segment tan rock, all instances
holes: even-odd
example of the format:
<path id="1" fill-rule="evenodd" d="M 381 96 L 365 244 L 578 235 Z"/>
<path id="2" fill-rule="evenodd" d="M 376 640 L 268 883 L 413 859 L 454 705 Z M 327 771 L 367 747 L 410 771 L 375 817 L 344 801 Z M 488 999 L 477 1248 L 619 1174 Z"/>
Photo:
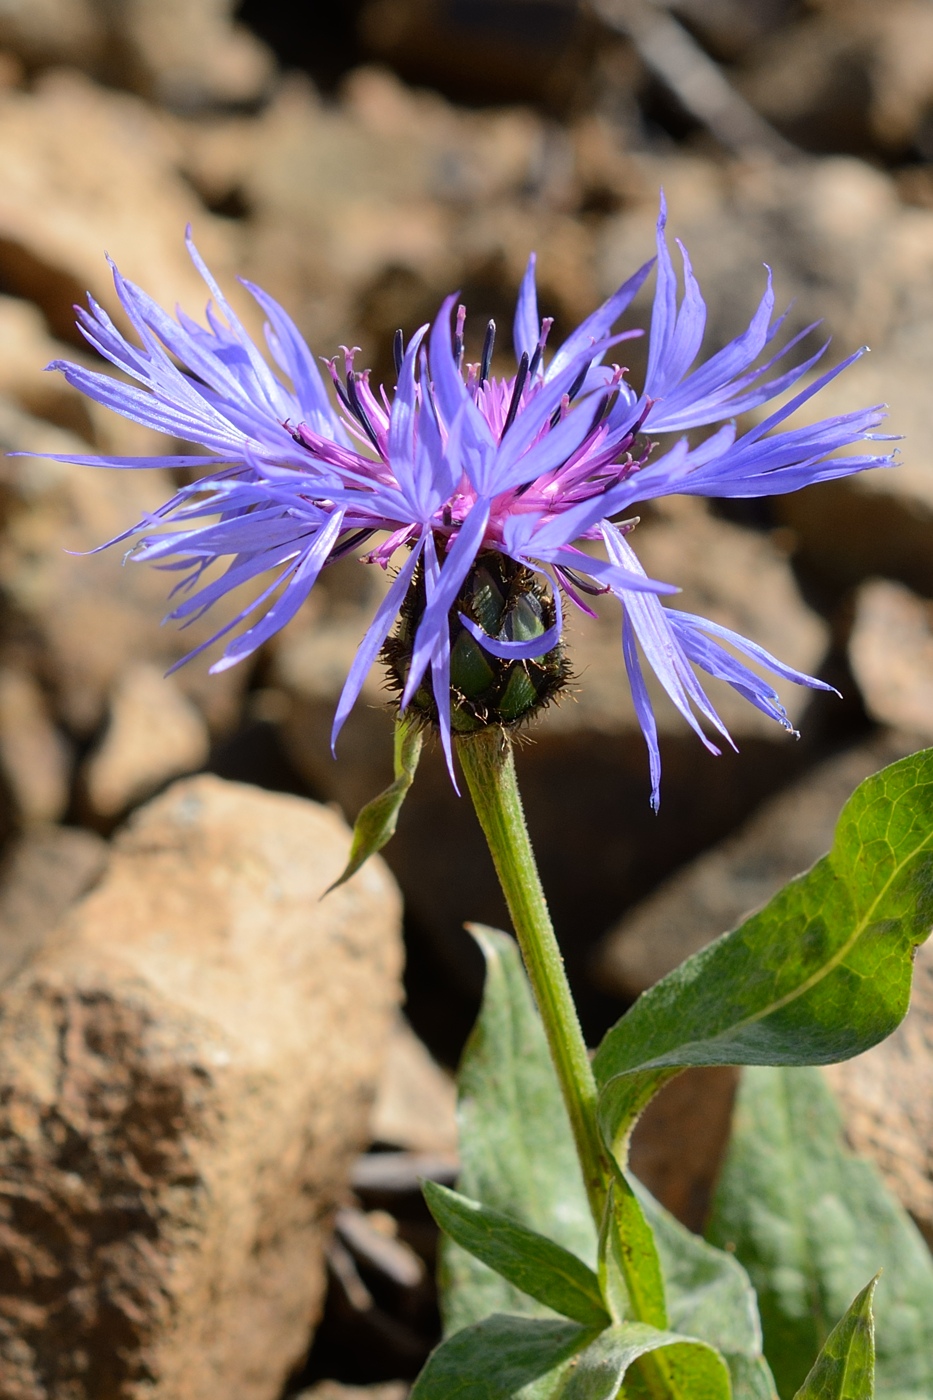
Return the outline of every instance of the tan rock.
<path id="1" fill-rule="evenodd" d="M 901 585 L 879 578 L 864 584 L 857 594 L 854 625 L 850 636 L 849 651 L 851 666 L 869 714 L 879 722 L 915 733 L 929 742 L 933 737 L 933 606 Z"/>
<path id="2" fill-rule="evenodd" d="M 124 563 L 120 547 L 82 558 L 162 504 L 175 488 L 168 472 L 103 470 L 47 460 L 0 458 L 0 486 L 6 509 L 5 529 L 0 542 L 0 590 L 19 625 L 36 640 L 41 669 L 56 699 L 56 708 L 69 727 L 84 735 L 90 735 L 105 717 L 108 697 L 128 663 L 147 661 L 165 670 L 223 624 L 224 607 L 185 631 L 159 624 L 167 609 L 165 575 L 148 567 Z M 211 678 L 203 662 L 183 668 L 176 683 L 199 703 L 212 724 L 230 725 L 235 719 L 248 672 L 243 666 Z M 34 419 L 0 400 L 0 450 L 85 454 L 88 446 L 73 436 Z M 231 604 L 238 611 L 245 600 Z"/>
<path id="3" fill-rule="evenodd" d="M 51 720 L 44 693 L 28 673 L 8 667 L 0 667 L 0 767 L 10 789 L 20 820 L 26 823 L 56 821 L 63 816 L 69 803 L 72 756 L 68 745 Z"/>
<path id="4" fill-rule="evenodd" d="M 602 987 L 629 998 L 639 994 L 719 935 L 736 926 L 748 913 L 766 903 L 787 881 L 808 868 L 829 849 L 840 810 L 856 786 L 870 774 L 919 747 L 919 741 L 903 734 L 886 734 L 828 760 L 764 805 L 738 832 L 682 869 L 624 917 L 600 942 L 593 959 L 593 972 Z"/>
<path id="5" fill-rule="evenodd" d="M 457 1150 L 456 1091 L 452 1077 L 440 1068 L 406 1021 L 399 1017 L 394 1027 L 385 1059 L 385 1065 L 371 1120 L 372 1140 L 384 1145 L 419 1153 L 455 1155 Z"/>
<path id="6" fill-rule="evenodd" d="M 0 873 L 0 983 L 7 981 L 39 946 L 74 902 L 97 882 L 106 867 L 110 850 L 102 838 L 83 828 L 48 826 L 33 828 L 16 839 L 6 851 Z"/>
<path id="7" fill-rule="evenodd" d="M 75 73 L 56 72 L 43 78 L 34 92 L 9 91 L 0 94 L 0 268 L 6 288 L 39 304 L 53 333 L 67 340 L 75 340 L 73 305 L 90 289 L 111 310 L 117 305 L 105 251 L 116 260 L 124 274 L 141 283 L 163 305 L 173 307 L 179 301 L 198 314 L 207 300 L 206 289 L 189 261 L 183 243 L 185 224 L 193 221 L 201 250 L 218 274 L 228 273 L 232 262 L 231 242 L 223 224 L 206 211 L 194 192 L 176 172 L 176 140 L 157 114 L 135 98 L 96 87 Z"/>
<path id="8" fill-rule="evenodd" d="M 169 780 L 197 770 L 207 761 L 211 740 L 201 711 L 185 696 L 173 680 L 148 663 L 138 663 L 122 674 L 112 694 L 109 725 L 97 749 L 89 758 L 84 770 L 84 784 L 91 809 L 99 816 L 112 818 L 163 786 Z"/>
<path id="9" fill-rule="evenodd" d="M 106 41 L 106 30 L 100 10 L 93 0 L 13 0 L 0 11 L 0 43 L 31 66 L 49 63 L 69 63 L 78 66 L 93 64 L 101 59 Z"/>
<path id="10" fill-rule="evenodd" d="M 125 0 L 113 13 L 113 25 L 121 43 L 125 80 L 138 91 L 158 101 L 185 108 L 215 104 L 248 102 L 261 96 L 271 80 L 274 68 L 273 56 L 250 30 L 232 22 L 233 0 Z"/>
<path id="11" fill-rule="evenodd" d="M 844 583 L 856 582 L 875 574 L 896 579 L 927 595 L 933 594 L 933 411 L 928 388 L 933 367 L 933 339 L 929 320 L 918 319 L 914 327 L 906 327 L 889 346 L 860 360 L 810 402 L 789 426 L 876 403 L 886 404 L 888 412 L 882 431 L 903 436 L 896 468 L 869 471 L 847 479 L 820 484 L 803 492 L 775 498 L 775 514 L 795 531 L 805 560 Z M 918 300 L 932 280 L 928 277 L 917 277 Z"/>
<path id="12" fill-rule="evenodd" d="M 900 1027 L 886 1041 L 854 1059 L 826 1068 L 825 1073 L 842 1106 L 847 1135 L 854 1150 L 874 1160 L 893 1192 L 911 1213 L 933 1247 L 933 947 L 929 942 L 919 949 L 915 960 L 910 1008 Z"/>
<path id="13" fill-rule="evenodd" d="M 1 1130 L 4 1276 L 16 1281 L 0 1300 L 0 1392 L 95 1399 L 106 1393 L 199 1400 L 230 1391 L 245 1400 L 272 1399 L 306 1345 L 323 1293 L 323 1217 L 342 1195 L 351 1159 L 364 1141 L 385 1041 L 399 996 L 399 902 L 379 860 L 322 903 L 319 897 L 346 859 L 349 835 L 335 814 L 298 799 L 203 777 L 179 783 L 139 813 L 118 840 L 107 877 L 2 991 L 0 1030 L 6 1087 Z"/>

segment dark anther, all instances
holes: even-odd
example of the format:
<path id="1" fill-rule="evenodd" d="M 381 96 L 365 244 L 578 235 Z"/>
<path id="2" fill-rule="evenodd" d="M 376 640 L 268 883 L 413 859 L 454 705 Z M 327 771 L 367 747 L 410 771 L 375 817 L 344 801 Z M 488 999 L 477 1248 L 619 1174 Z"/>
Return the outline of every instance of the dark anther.
<path id="1" fill-rule="evenodd" d="M 328 562 L 333 562 L 354 550 L 367 541 L 376 531 L 369 529 L 361 529 L 343 537 L 332 550 L 328 558 Z"/>
<path id="2" fill-rule="evenodd" d="M 523 352 L 516 376 L 512 395 L 501 436 L 504 437 L 512 425 L 517 414 L 521 397 L 529 370 L 529 358 L 527 352 Z"/>
<path id="3" fill-rule="evenodd" d="M 480 371 L 480 385 L 488 381 L 495 340 L 496 328 L 495 321 L 490 319 L 487 326 L 482 353 Z"/>
<path id="4" fill-rule="evenodd" d="M 464 332 L 466 313 L 465 306 L 459 305 L 456 320 L 456 328 L 453 340 L 453 351 L 458 370 L 461 370 L 464 353 Z"/>
<path id="5" fill-rule="evenodd" d="M 452 526 L 452 509 L 449 503 L 446 503 L 443 508 L 442 515 L 443 524 L 447 527 Z"/>
<path id="6" fill-rule="evenodd" d="M 528 370 L 529 375 L 532 379 L 537 371 L 540 364 L 543 352 L 543 344 L 540 340 L 536 347 L 530 362 Z"/>
<path id="7" fill-rule="evenodd" d="M 357 388 L 358 376 L 352 373 L 347 379 L 347 393 L 349 401 L 350 411 L 360 424 L 373 446 L 380 455 L 382 451 L 378 438 L 360 399 Z"/>
<path id="8" fill-rule="evenodd" d="M 400 376 L 404 357 L 404 336 L 401 328 L 395 332 L 393 343 L 393 354 L 396 376 Z"/>
<path id="9" fill-rule="evenodd" d="M 568 579 L 570 583 L 581 591 L 592 596 L 599 596 L 610 591 L 608 585 L 600 585 L 585 577 L 569 567 L 561 565 L 557 572 Z"/>
<path id="10" fill-rule="evenodd" d="M 554 428 L 560 422 L 565 401 L 569 405 L 574 399 L 582 387 L 591 366 L 587 363 L 580 372 L 567 393 L 563 396 L 561 406 L 555 410 L 550 419 L 550 427 Z"/>

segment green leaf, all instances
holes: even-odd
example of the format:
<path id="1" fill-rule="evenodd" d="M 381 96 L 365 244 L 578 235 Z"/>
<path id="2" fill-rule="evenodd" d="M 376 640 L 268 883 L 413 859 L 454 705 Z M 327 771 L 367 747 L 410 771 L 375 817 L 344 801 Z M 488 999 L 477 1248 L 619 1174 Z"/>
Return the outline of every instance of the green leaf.
<path id="1" fill-rule="evenodd" d="M 611 1185 L 599 1241 L 599 1273 L 602 1292 L 618 1322 L 631 1313 L 658 1329 L 667 1329 L 668 1318 L 662 1270 L 654 1236 L 632 1184 L 614 1162 L 615 1178 Z"/>
<path id="2" fill-rule="evenodd" d="M 831 853 L 783 889 L 764 909 L 687 961 L 644 994 L 605 1037 L 593 1065 L 601 1091 L 601 1119 L 608 1141 L 620 1146 L 649 1098 L 682 1066 L 722 1064 L 819 1064 L 849 1058 L 881 1040 L 897 1026 L 908 1008 L 913 950 L 927 938 L 933 918 L 933 750 L 926 750 L 891 765 L 859 786 L 842 811 Z"/>
<path id="3" fill-rule="evenodd" d="M 667 1387 L 666 1392 L 688 1400 L 730 1400 L 731 1394 L 729 1375 L 726 1365 L 716 1351 L 702 1343 L 670 1332 L 657 1330 L 643 1323 L 625 1322 L 606 1330 L 575 1358 L 568 1370 L 568 1378 L 559 1392 L 560 1400 L 614 1400 L 630 1366 L 635 1362 L 651 1357 L 656 1363 Z M 634 1393 L 640 1394 L 646 1382 L 636 1379 Z"/>
<path id="4" fill-rule="evenodd" d="M 874 1331 L 872 1311 L 872 1299 L 877 1281 L 877 1276 L 856 1297 L 843 1317 L 830 1334 L 820 1354 L 794 1400 L 873 1400 L 875 1373 Z"/>
<path id="5" fill-rule="evenodd" d="M 553 1371 L 579 1351 L 592 1337 L 592 1331 L 566 1321 L 495 1314 L 448 1337 L 433 1351 L 412 1389 L 409 1400 L 506 1400 Z"/>
<path id="6" fill-rule="evenodd" d="M 422 747 L 423 737 L 421 730 L 407 719 L 401 718 L 396 722 L 394 745 L 394 780 L 390 786 L 363 807 L 356 818 L 347 865 L 339 877 L 324 893 L 330 893 L 351 878 L 371 856 L 383 848 L 395 833 L 399 812 L 414 778 Z"/>
<path id="7" fill-rule="evenodd" d="M 462 1192 L 559 1244 L 590 1266 L 596 1265 L 597 1242 L 569 1122 L 515 940 L 503 933 L 478 926 L 470 926 L 486 958 L 486 978 L 482 1008 L 463 1055 L 458 1079 L 461 1173 L 458 1185 Z M 542 1316 L 546 1309 L 458 1246 L 442 1239 L 440 1276 L 442 1313 L 446 1332 L 454 1332 L 495 1312 Z"/>
<path id="8" fill-rule="evenodd" d="M 631 1182 L 653 1231 L 664 1278 L 670 1327 L 678 1333 L 704 1339 L 723 1355 L 731 1373 L 734 1400 L 776 1400 L 777 1394 L 771 1372 L 762 1354 L 762 1334 L 755 1293 L 748 1275 L 734 1256 L 712 1246 L 689 1231 L 660 1205 L 638 1181 L 631 1177 Z"/>
<path id="9" fill-rule="evenodd" d="M 428 1205 L 440 1228 L 458 1244 L 521 1290 L 549 1308 L 590 1328 L 608 1327 L 610 1319 L 603 1304 L 597 1275 L 574 1255 L 548 1238 L 517 1223 L 504 1214 L 427 1180 L 423 1188 Z"/>
<path id="10" fill-rule="evenodd" d="M 815 1069 L 757 1068 L 744 1073 L 735 1109 L 732 1140 L 716 1193 L 709 1229 L 713 1242 L 735 1250 L 757 1290 L 764 1332 L 764 1348 L 784 1400 L 793 1396 L 834 1323 L 864 1279 L 885 1268 L 877 1300 L 877 1394 L 885 1400 L 928 1400 L 933 1393 L 933 1260 L 916 1227 L 885 1186 L 873 1165 L 852 1155 L 844 1146 L 839 1112 L 821 1073 Z"/>

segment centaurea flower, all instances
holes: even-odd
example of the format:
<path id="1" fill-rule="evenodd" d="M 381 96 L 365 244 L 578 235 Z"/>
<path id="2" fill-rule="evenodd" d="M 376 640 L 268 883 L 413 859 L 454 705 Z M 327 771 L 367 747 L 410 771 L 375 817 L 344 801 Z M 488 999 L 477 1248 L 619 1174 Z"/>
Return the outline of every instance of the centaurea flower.
<path id="1" fill-rule="evenodd" d="M 205 646 L 235 632 L 211 670 L 220 671 L 247 657 L 294 616 L 326 565 L 352 552 L 383 568 L 404 557 L 358 648 L 336 708 L 334 742 L 374 662 L 382 653 L 400 690 L 399 708 L 419 710 L 435 723 L 452 772 L 451 736 L 486 722 L 513 723 L 559 690 L 568 670 L 561 651 L 562 599 L 590 614 L 589 594 L 612 593 L 621 605 L 622 655 L 650 758 L 652 801 L 657 806 L 660 774 L 657 729 L 642 670 L 644 657 L 673 703 L 709 749 L 719 752 L 700 721 L 731 742 L 696 672 L 724 679 L 764 713 L 791 728 L 774 687 L 739 658 L 801 685 L 829 689 L 727 628 L 663 604 L 659 595 L 677 590 L 647 577 L 630 542 L 632 508 L 670 493 L 740 498 L 773 495 L 894 461 L 876 451 L 833 455 L 872 435 L 884 416 L 879 405 L 787 430 L 783 422 L 862 352 L 819 377 L 740 437 L 734 418 L 783 394 L 817 364 L 827 346 L 790 368 L 776 368 L 806 331 L 758 364 L 785 319 L 774 320 L 771 278 L 746 331 L 698 365 L 707 311 L 684 246 L 682 295 L 667 245 L 662 201 L 655 259 L 648 261 L 550 355 L 550 320 L 538 317 L 533 254 L 519 290 L 513 333 L 517 372 L 504 380 L 491 374 L 494 327 L 490 325 L 480 364 L 463 365 L 464 309 L 448 296 L 433 324 L 396 343 L 397 386 L 376 391 L 350 348 L 328 366 L 331 390 L 295 325 L 271 296 L 244 282 L 266 315 L 267 348 L 285 383 L 254 344 L 190 241 L 190 254 L 211 292 L 206 328 L 179 311 L 175 320 L 114 268 L 115 291 L 141 343 L 128 341 L 93 298 L 78 320 L 86 340 L 130 379 L 128 383 L 68 362 L 55 362 L 73 386 L 132 420 L 202 446 L 208 455 L 68 458 L 101 467 L 212 467 L 119 538 L 138 540 L 130 558 L 182 572 L 170 618 L 187 624 L 232 590 L 269 574 L 269 582 Z M 628 335 L 611 332 L 657 262 L 646 378 L 639 394 L 607 356 Z M 451 686 L 451 647 L 479 674 L 478 694 L 492 676 L 493 711 Z M 713 433 L 693 443 L 683 434 L 711 426 Z"/>

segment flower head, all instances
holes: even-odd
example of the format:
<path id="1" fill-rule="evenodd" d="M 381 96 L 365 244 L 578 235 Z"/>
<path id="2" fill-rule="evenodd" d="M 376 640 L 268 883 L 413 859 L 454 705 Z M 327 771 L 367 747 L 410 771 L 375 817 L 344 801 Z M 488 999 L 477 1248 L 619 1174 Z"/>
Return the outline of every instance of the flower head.
<path id="1" fill-rule="evenodd" d="M 701 722 L 731 742 L 700 682 L 698 670 L 725 680 L 767 715 L 791 728 L 773 686 L 738 657 L 805 686 L 829 687 L 782 664 L 752 641 L 660 601 L 674 586 L 648 579 L 629 540 L 636 504 L 669 494 L 751 497 L 777 494 L 894 461 L 874 451 L 832 455 L 872 435 L 884 416 L 877 405 L 789 431 L 783 421 L 857 356 L 818 377 L 741 437 L 734 416 L 782 395 L 815 366 L 826 346 L 789 369 L 780 364 L 806 333 L 769 352 L 784 318 L 773 319 L 771 279 L 746 331 L 698 364 L 707 311 L 684 247 L 682 296 L 667 244 L 662 200 L 656 255 L 551 353 L 551 320 L 538 317 L 533 254 L 519 291 L 513 334 L 517 371 L 505 379 L 492 376 L 493 324 L 479 364 L 463 364 L 464 309 L 449 296 L 432 325 L 396 339 L 397 383 L 391 393 L 374 387 L 349 348 L 325 378 L 287 313 L 260 288 L 244 283 L 264 312 L 270 364 L 250 338 L 188 238 L 190 253 L 212 294 L 204 327 L 180 312 L 175 320 L 114 268 L 117 295 L 140 340 L 129 342 L 92 298 L 78 320 L 86 340 L 128 377 L 128 383 L 69 362 L 55 362 L 71 384 L 124 416 L 204 447 L 208 455 L 131 458 L 70 457 L 95 466 L 212 468 L 118 538 L 137 539 L 131 557 L 181 572 L 170 617 L 184 624 L 239 586 L 268 575 L 268 583 L 211 641 L 232 635 L 212 670 L 223 670 L 249 655 L 293 617 L 325 567 L 351 551 L 384 568 L 404 557 L 357 650 L 336 709 L 334 741 L 380 652 L 393 668 L 401 708 L 422 707 L 435 722 L 450 765 L 452 731 L 481 723 L 494 693 L 496 722 L 511 722 L 554 691 L 536 673 L 561 666 L 562 601 L 590 613 L 588 595 L 611 592 L 621 605 L 622 654 L 650 758 L 653 803 L 657 805 L 660 767 L 656 726 L 641 667 L 647 662 L 684 718 L 715 753 Z M 612 330 L 657 262 L 645 384 L 636 392 L 609 353 L 628 336 Z M 458 676 L 476 673 L 476 695 L 451 684 L 451 646 Z M 478 590 L 491 580 L 495 606 L 484 611 Z M 716 430 L 692 443 L 683 433 L 711 426 Z M 534 681 L 521 707 L 522 675 Z"/>

